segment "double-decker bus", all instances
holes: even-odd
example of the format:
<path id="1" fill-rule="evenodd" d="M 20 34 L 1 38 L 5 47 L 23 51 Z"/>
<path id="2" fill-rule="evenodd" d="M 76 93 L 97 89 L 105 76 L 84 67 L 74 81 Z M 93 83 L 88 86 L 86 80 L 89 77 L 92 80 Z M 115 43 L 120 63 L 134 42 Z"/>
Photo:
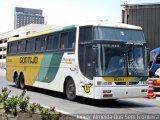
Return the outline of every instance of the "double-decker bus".
<path id="1" fill-rule="evenodd" d="M 113 99 L 126 98 L 147 97 L 147 85 L 148 73 L 146 59 L 146 43 L 143 32 L 141 27 L 118 23 L 101 22 L 97 22 L 87 23 L 83 24 L 68 26 L 54 29 L 49 31 L 42 32 L 38 34 L 27 36 L 13 41 L 9 41 L 8 44 L 6 62 L 6 72 L 7 80 L 15 82 L 16 87 L 24 88 L 26 86 L 31 86 L 62 92 L 66 94 L 67 99 L 71 100 L 75 100 L 77 96 L 81 96 L 89 98 L 98 99 Z"/>

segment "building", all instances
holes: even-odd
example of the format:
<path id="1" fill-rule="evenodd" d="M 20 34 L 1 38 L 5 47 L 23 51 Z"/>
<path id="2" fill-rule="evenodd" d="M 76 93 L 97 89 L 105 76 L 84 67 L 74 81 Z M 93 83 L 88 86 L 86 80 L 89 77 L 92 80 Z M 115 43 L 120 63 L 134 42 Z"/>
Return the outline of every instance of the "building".
<path id="1" fill-rule="evenodd" d="M 16 6 L 14 13 L 14 29 L 18 28 L 22 26 L 24 26 L 28 24 L 44 24 L 44 18 L 42 14 L 42 10 L 38 9 L 23 8 L 17 7 Z"/>
<path id="2" fill-rule="evenodd" d="M 15 29 L 2 34 L 0 34 L 0 68 L 4 66 L 5 66 L 6 60 L 5 62 L 6 57 L 7 43 L 9 41 L 15 39 L 15 38 L 24 36 L 38 32 L 46 30 L 56 28 L 54 27 L 58 27 L 59 26 L 51 25 L 46 25 L 34 24 L 31 24 L 24 26 L 20 28 Z"/>
<path id="3" fill-rule="evenodd" d="M 145 4 L 127 4 L 121 5 L 125 8 L 122 12 L 122 22 L 124 23 L 136 25 L 141 26 L 143 28 L 145 37 L 147 42 L 147 47 L 151 50 L 155 48 L 160 47 L 160 3 L 147 3 Z"/>

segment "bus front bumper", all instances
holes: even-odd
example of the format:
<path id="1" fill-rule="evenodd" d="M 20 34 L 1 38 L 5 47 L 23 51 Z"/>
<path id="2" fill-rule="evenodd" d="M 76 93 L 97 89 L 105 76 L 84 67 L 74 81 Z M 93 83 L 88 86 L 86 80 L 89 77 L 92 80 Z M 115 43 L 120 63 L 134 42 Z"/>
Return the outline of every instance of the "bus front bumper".
<path id="1" fill-rule="evenodd" d="M 95 87 L 95 93 L 94 98 L 97 99 L 112 99 L 127 98 L 138 98 L 147 97 L 147 94 L 148 86 L 130 86 L 128 87 L 124 86 L 126 87 L 122 86 L 124 87 L 115 86 L 112 86 L 108 87 Z"/>

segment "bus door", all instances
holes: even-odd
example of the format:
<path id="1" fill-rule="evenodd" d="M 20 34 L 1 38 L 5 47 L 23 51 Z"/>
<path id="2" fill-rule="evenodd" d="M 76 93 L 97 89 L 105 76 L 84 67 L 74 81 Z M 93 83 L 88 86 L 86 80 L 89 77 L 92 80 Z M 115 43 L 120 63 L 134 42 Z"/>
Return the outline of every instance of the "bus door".
<path id="1" fill-rule="evenodd" d="M 89 97 L 93 97 L 94 90 L 93 83 L 93 72 L 94 67 L 93 56 L 94 56 L 93 52 L 94 54 L 93 50 L 92 45 L 87 45 L 86 47 L 85 45 L 84 52 L 84 59 L 83 57 L 84 61 L 84 74 L 85 74 L 83 87 L 84 91 L 84 96 Z"/>

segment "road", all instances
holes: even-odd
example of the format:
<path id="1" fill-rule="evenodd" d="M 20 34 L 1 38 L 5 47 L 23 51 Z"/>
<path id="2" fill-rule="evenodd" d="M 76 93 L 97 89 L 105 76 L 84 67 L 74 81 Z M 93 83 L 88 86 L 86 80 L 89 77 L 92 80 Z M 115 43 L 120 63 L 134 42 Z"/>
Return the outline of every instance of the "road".
<path id="1" fill-rule="evenodd" d="M 56 109 L 72 114 L 159 114 L 160 112 L 160 100 L 158 96 L 157 99 L 138 98 L 130 99 L 120 99 L 116 101 L 96 100 L 78 97 L 80 98 L 75 102 L 70 101 L 66 100 L 63 94 L 61 93 L 51 91 L 47 90 L 30 87 L 27 87 L 27 91 L 26 95 L 30 97 L 32 102 L 36 102 L 46 106 L 52 106 L 56 107 Z M 11 94 L 12 95 L 20 94 L 22 91 L 22 90 L 16 88 L 13 83 L 6 81 L 5 75 L 5 71 L 0 71 L 0 89 L 3 87 L 7 87 L 8 89 L 12 91 Z"/>

